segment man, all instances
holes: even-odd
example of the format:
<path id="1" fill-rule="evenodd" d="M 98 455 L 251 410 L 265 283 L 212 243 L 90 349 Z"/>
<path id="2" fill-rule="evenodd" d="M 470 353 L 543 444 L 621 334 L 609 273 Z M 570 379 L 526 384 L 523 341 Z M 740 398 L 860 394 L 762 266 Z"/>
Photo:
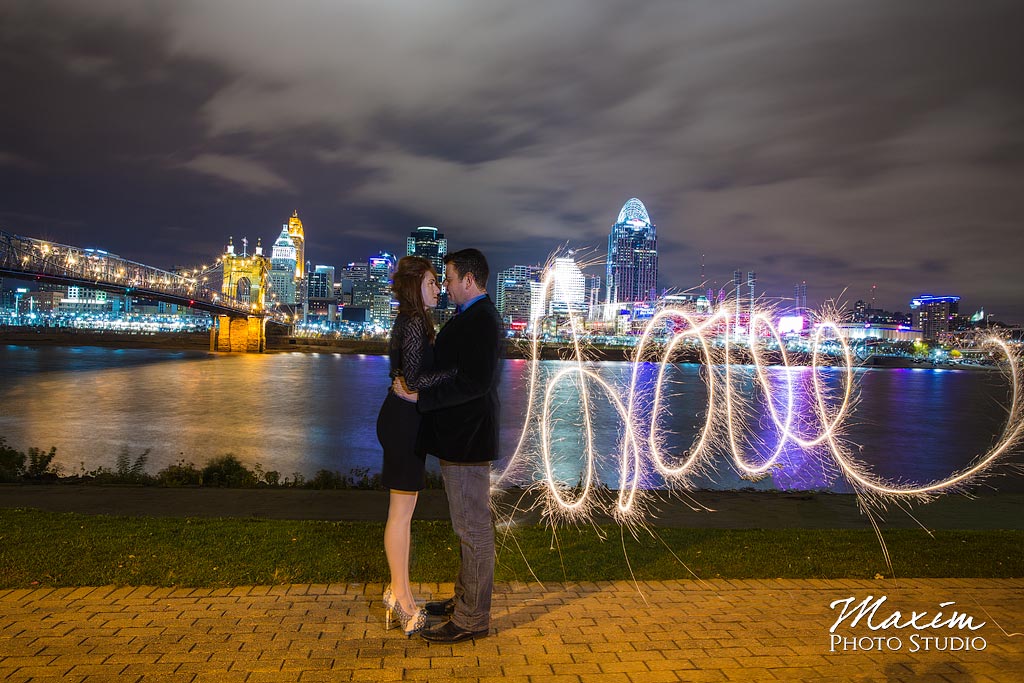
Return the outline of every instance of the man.
<path id="1" fill-rule="evenodd" d="M 420 633 L 429 642 L 452 643 L 487 636 L 489 629 L 495 558 L 494 537 L 489 504 L 490 488 L 490 462 L 498 457 L 499 402 L 497 392 L 501 371 L 503 327 L 500 317 L 485 289 L 489 271 L 485 256 L 477 249 L 465 249 L 447 255 L 445 259 L 445 283 L 449 298 L 458 306 L 458 313 L 438 332 L 434 347 L 434 368 L 438 370 L 456 368 L 455 378 L 418 392 L 418 410 L 425 415 L 421 429 L 424 449 L 439 458 L 454 531 L 460 540 L 461 561 L 453 598 L 426 604 L 427 613 L 437 615 L 451 614 L 451 620 Z M 395 392 L 411 401 L 417 396 L 406 392 L 396 377 Z"/>

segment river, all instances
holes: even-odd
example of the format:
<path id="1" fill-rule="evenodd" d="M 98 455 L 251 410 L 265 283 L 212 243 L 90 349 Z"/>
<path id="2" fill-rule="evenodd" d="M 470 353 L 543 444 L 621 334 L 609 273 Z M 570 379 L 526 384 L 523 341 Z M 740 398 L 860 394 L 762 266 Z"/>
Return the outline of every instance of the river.
<path id="1" fill-rule="evenodd" d="M 231 452 L 249 466 L 309 477 L 320 469 L 379 471 L 380 452 L 375 433 L 376 414 L 388 386 L 388 363 L 385 357 L 310 353 L 218 354 L 196 351 L 0 345 L 0 436 L 17 449 L 57 447 L 56 462 L 66 475 L 113 464 L 125 448 L 132 458 L 148 450 L 147 468 L 151 473 L 183 459 L 201 465 L 211 457 Z M 843 423 L 843 440 L 864 465 L 892 481 L 924 483 L 944 478 L 990 448 L 1002 429 L 1009 386 L 1001 373 L 917 369 L 856 370 L 857 406 Z M 756 483 L 740 477 L 721 447 L 691 484 L 703 488 L 809 489 L 850 491 L 829 459 L 788 444 L 782 456 L 783 466 Z M 703 426 L 707 397 L 701 365 L 673 365 L 658 423 L 666 438 L 666 453 L 685 451 Z M 582 465 L 579 393 L 568 383 L 562 385 L 553 412 L 555 473 L 568 484 L 579 480 Z M 618 485 L 617 445 L 622 431 L 619 415 L 602 391 L 590 392 L 599 478 L 613 489 Z M 505 363 L 502 387 L 502 440 L 509 455 L 518 441 L 528 400 L 529 362 L 511 359 Z M 765 404 L 753 391 L 749 429 L 753 460 L 764 456 L 774 443 L 774 429 L 764 414 Z M 592 367 L 625 397 L 632 366 L 622 362 L 601 362 Z M 1024 490 L 1024 476 L 1004 473 L 987 481 L 1001 490 Z M 567 363 L 544 360 L 541 376 L 548 377 Z M 649 388 L 656 366 L 642 366 L 641 383 Z M 827 371 L 826 382 L 836 391 L 842 381 L 838 371 Z M 804 416 L 813 412 L 807 397 L 797 402 Z M 531 478 L 537 460 L 526 461 L 524 477 Z M 645 477 L 646 486 L 661 486 L 658 477 Z M 786 379 L 777 370 L 772 381 L 780 385 Z M 813 420 L 801 428 L 813 430 Z M 527 441 L 536 450 L 537 438 Z"/>

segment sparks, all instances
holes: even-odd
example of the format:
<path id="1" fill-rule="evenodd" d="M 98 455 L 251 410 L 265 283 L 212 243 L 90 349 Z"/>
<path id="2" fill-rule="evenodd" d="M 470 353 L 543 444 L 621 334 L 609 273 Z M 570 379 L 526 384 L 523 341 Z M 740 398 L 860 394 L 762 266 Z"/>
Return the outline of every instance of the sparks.
<path id="1" fill-rule="evenodd" d="M 856 460 L 841 435 L 855 404 L 854 356 L 834 317 L 819 320 L 810 350 L 810 390 L 795 381 L 797 364 L 788 354 L 780 330 L 771 322 L 770 310 L 751 310 L 746 330 L 741 329 L 733 313 L 723 307 L 707 316 L 677 308 L 664 308 L 649 320 L 632 354 L 629 386 L 617 386 L 601 377 L 588 361 L 575 318 L 570 315 L 573 355 L 571 363 L 540 384 L 540 325 L 534 319 L 530 340 L 527 408 L 516 449 L 495 483 L 499 485 L 530 470 L 545 492 L 542 503 L 549 518 L 589 519 L 598 506 L 598 490 L 591 391 L 604 395 L 619 417 L 622 435 L 617 448 L 619 483 L 617 499 L 607 512 L 623 523 L 637 521 L 646 511 L 641 483 L 649 473 L 657 473 L 671 489 L 685 493 L 694 474 L 705 471 L 715 457 L 727 456 L 740 475 L 754 480 L 779 467 L 784 448 L 793 446 L 831 461 L 856 492 L 876 502 L 913 498 L 923 500 L 962 487 L 985 473 L 1021 439 L 1023 431 L 1020 358 L 1005 340 L 994 336 L 985 341 L 1006 359 L 1012 394 L 1006 424 L 997 443 L 962 470 L 927 484 L 896 485 L 884 479 Z M 670 454 L 664 428 L 664 388 L 675 354 L 685 341 L 700 350 L 707 401 L 703 424 L 692 445 L 677 455 Z M 579 393 L 583 438 L 581 478 L 575 486 L 559 480 L 555 473 L 552 440 L 554 404 L 558 387 L 572 381 Z M 752 366 L 755 385 L 761 393 L 775 434 L 770 456 L 756 458 L 745 452 L 743 430 L 749 418 L 748 397 L 741 393 L 736 367 L 741 364 Z M 653 387 L 640 386 L 640 367 L 653 360 L 658 366 Z M 841 388 L 830 392 L 823 378 L 825 366 L 841 371 Z M 798 392 L 809 391 L 813 408 L 811 416 L 798 415 L 796 408 Z M 553 268 L 547 267 L 541 284 L 544 300 L 557 290 Z M 781 393 L 772 386 L 767 369 L 772 366 L 781 369 L 784 380 Z M 838 343 L 838 364 L 827 362 L 823 342 Z M 671 321 L 671 332 L 657 356 L 655 340 Z M 774 341 L 776 360 L 767 359 L 768 345 Z"/>

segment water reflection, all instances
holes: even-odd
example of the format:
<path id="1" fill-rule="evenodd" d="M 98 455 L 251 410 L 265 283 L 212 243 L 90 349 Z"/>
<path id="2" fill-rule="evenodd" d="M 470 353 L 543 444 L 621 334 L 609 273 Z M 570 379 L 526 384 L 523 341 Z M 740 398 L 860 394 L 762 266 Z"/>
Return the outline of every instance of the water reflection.
<path id="1" fill-rule="evenodd" d="M 199 464 L 216 455 L 232 452 L 250 466 L 309 476 L 319 470 L 379 469 L 380 452 L 375 433 L 375 417 L 388 385 L 386 357 L 301 353 L 221 355 L 203 352 L 130 349 L 0 346 L 0 433 L 16 448 L 56 446 L 65 474 L 112 464 L 123 448 L 134 456 L 150 450 L 148 469 L 153 472 L 180 459 Z M 857 372 L 861 399 L 845 430 L 846 439 L 858 445 L 855 455 L 886 477 L 899 481 L 925 482 L 948 475 L 991 446 L 1001 429 L 1008 386 L 998 373 L 874 370 Z M 781 466 L 756 484 L 742 479 L 722 453 L 691 484 L 707 488 L 848 489 L 829 463 L 789 444 L 783 452 Z M 671 388 L 664 398 L 660 424 L 669 446 L 666 452 L 679 457 L 695 441 L 704 423 L 708 400 L 700 365 L 676 365 L 670 369 Z M 558 455 L 555 471 L 561 480 L 575 484 L 582 471 L 582 434 L 578 392 L 567 382 L 559 392 L 553 437 Z M 591 391 L 598 477 L 613 489 L 619 478 L 618 449 L 623 430 L 617 413 L 603 393 Z M 511 360 L 505 364 L 502 392 L 502 443 L 509 454 L 517 444 L 527 403 L 528 362 Z M 756 415 L 746 429 L 751 460 L 769 457 L 778 438 L 758 391 L 747 391 Z M 602 376 L 625 392 L 630 380 L 630 364 L 609 362 L 595 364 Z M 640 385 L 649 388 L 656 378 L 656 365 L 640 367 Z M 550 360 L 540 364 L 542 382 L 565 364 Z M 998 487 L 1024 489 L 1019 477 L 1000 477 Z M 771 386 L 785 386 L 785 369 L 772 369 Z M 797 392 L 798 410 L 807 415 L 809 393 Z M 638 405 L 641 420 L 650 421 L 649 402 Z M 809 382 L 809 370 L 795 368 L 799 383 Z M 752 390 L 753 378 L 748 370 L 743 382 Z M 657 487 L 661 481 L 651 476 L 643 484 Z M 838 387 L 837 372 L 826 383 Z"/>

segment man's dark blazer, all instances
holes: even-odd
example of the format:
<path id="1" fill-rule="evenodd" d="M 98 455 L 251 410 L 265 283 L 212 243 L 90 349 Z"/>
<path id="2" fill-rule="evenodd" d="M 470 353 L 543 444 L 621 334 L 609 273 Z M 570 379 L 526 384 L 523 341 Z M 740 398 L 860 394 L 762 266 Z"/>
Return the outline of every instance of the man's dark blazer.
<path id="1" fill-rule="evenodd" d="M 450 320 L 438 333 L 434 346 L 434 370 L 457 368 L 457 374 L 453 380 L 423 389 L 419 393 L 418 408 L 425 416 L 421 428 L 421 447 L 443 460 L 455 462 L 484 462 L 498 459 L 499 405 L 497 390 L 501 373 L 504 337 L 503 327 L 499 314 L 489 296 L 485 296 Z"/>

